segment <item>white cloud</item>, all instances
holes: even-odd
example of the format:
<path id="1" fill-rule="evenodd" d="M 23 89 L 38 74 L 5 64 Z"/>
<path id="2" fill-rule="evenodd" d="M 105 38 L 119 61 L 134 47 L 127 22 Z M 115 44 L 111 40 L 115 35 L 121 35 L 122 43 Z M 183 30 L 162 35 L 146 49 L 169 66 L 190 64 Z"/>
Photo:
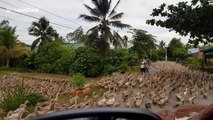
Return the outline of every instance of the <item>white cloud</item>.
<path id="1" fill-rule="evenodd" d="M 125 13 L 122 21 L 129 24 L 135 28 L 143 29 L 156 36 L 158 40 L 163 40 L 167 42 L 167 43 L 174 37 L 182 38 L 182 42 L 186 43 L 188 38 L 179 36 L 179 35 L 166 29 L 154 26 L 147 25 L 146 22 L 147 19 L 151 18 L 150 16 L 152 9 L 157 7 L 163 3 L 169 4 L 173 4 L 184 0 L 121 0 L 118 10 L 118 12 L 123 12 Z M 92 5 L 90 0 L 22 0 L 31 4 L 41 8 L 58 15 L 70 20 L 71 22 L 59 18 L 40 10 L 38 12 L 28 13 L 27 14 L 40 18 L 39 17 L 45 16 L 52 22 L 58 23 L 75 29 L 81 25 L 86 30 L 95 25 L 95 24 L 88 23 L 78 19 L 78 16 L 83 13 L 89 13 L 83 5 L 83 4 L 87 4 Z M 0 20 L 4 19 L 8 19 L 12 26 L 17 26 L 17 34 L 19 35 L 19 39 L 24 42 L 31 44 L 35 38 L 35 37 L 28 35 L 28 29 L 33 21 L 37 21 L 37 20 L 15 14 L 7 14 L 4 10 L 0 10 Z M 15 5 L 16 6 L 23 9 L 26 8 L 33 8 L 33 7 L 20 2 L 17 0 L 6 0 L 4 1 L 14 5 L 13 7 L 0 1 L 0 6 L 5 7 L 11 9 L 15 9 Z M 51 25 L 58 31 L 58 33 L 64 36 L 69 32 L 74 30 L 63 28 L 55 25 Z M 122 35 L 126 34 L 126 30 L 120 30 Z M 113 0 L 113 6 L 117 1 L 118 0 Z"/>

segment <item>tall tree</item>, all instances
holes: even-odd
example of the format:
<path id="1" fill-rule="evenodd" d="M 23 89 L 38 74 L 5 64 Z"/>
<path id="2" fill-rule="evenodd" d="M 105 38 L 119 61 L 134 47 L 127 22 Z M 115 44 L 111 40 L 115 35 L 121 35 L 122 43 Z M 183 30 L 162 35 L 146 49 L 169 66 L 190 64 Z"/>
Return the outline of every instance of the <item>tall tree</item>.
<path id="1" fill-rule="evenodd" d="M 132 45 L 133 45 L 131 49 L 137 52 L 138 53 L 140 58 L 145 57 L 151 57 L 151 55 L 154 51 L 155 49 L 156 51 L 157 44 L 156 46 L 156 41 L 158 41 L 154 38 L 156 37 L 152 35 L 147 33 L 148 32 L 140 29 L 134 29 L 131 31 L 129 32 L 133 34 L 132 37 L 132 42 L 131 40 Z"/>
<path id="2" fill-rule="evenodd" d="M 185 2 L 179 2 L 178 4 L 174 5 L 167 5 L 164 3 L 158 8 L 153 9 L 151 16 L 156 17 L 160 16 L 160 17 L 164 19 L 153 19 L 147 20 L 147 24 L 155 25 L 167 28 L 171 30 L 173 30 L 181 35 L 185 36 L 189 35 L 191 39 L 189 41 L 190 44 L 194 44 L 196 47 L 199 43 L 203 43 L 205 44 L 213 42 L 213 5 L 209 4 L 209 0 L 192 0 L 191 3 Z"/>
<path id="3" fill-rule="evenodd" d="M 166 51 L 166 44 L 162 39 L 159 43 L 157 51 L 158 57 L 162 60 L 164 58 Z"/>
<path id="4" fill-rule="evenodd" d="M 29 29 L 29 35 L 32 35 L 37 37 L 37 39 L 33 41 L 32 45 L 31 46 L 32 51 L 39 43 L 39 46 L 44 44 L 49 41 L 52 41 L 53 39 L 58 37 L 58 35 L 56 31 L 57 30 L 54 30 L 52 26 L 50 26 L 49 22 L 45 17 L 41 17 L 43 18 L 40 18 L 38 22 L 33 22 L 30 28 Z"/>
<path id="5" fill-rule="evenodd" d="M 6 27 L 5 27 L 1 29 L 0 30 L 0 57 L 3 61 L 7 61 L 4 63 L 6 63 L 6 67 L 9 67 L 10 63 L 10 59 L 15 58 L 17 58 L 25 55 L 28 56 L 29 56 L 29 50 L 24 46 L 26 45 L 17 40 L 17 36 L 15 34 L 16 28 L 13 28 L 9 26 L 8 26 Z"/>
<path id="6" fill-rule="evenodd" d="M 68 33 L 66 36 L 66 37 L 69 43 L 70 42 L 78 42 L 76 43 L 85 42 L 88 38 L 88 37 L 85 33 L 84 35 L 84 31 L 82 27 L 78 27 L 77 29 L 72 32 Z"/>
<path id="7" fill-rule="evenodd" d="M 175 38 L 173 38 L 170 42 L 168 46 L 168 53 L 169 55 L 168 56 L 175 58 L 177 57 L 182 58 L 186 56 L 187 54 L 187 49 L 185 45 L 181 42 L 181 39 Z"/>
<path id="8" fill-rule="evenodd" d="M 123 17 L 124 13 L 122 12 L 118 13 L 117 14 L 116 9 L 121 1 L 119 0 L 118 1 L 115 6 L 111 9 L 111 0 L 91 0 L 91 1 L 94 6 L 93 8 L 85 4 L 84 5 L 89 11 L 91 15 L 82 14 L 78 17 L 84 20 L 89 22 L 93 22 L 98 23 L 97 25 L 88 30 L 88 33 L 94 35 L 93 33 L 100 35 L 99 38 L 98 43 L 98 47 L 100 51 L 100 54 L 104 56 L 105 55 L 110 43 L 114 45 L 117 45 L 119 39 L 114 37 L 118 37 L 119 34 L 115 31 L 114 30 L 114 35 L 111 27 L 120 28 L 129 28 L 130 26 L 130 25 L 122 23 L 119 19 Z"/>

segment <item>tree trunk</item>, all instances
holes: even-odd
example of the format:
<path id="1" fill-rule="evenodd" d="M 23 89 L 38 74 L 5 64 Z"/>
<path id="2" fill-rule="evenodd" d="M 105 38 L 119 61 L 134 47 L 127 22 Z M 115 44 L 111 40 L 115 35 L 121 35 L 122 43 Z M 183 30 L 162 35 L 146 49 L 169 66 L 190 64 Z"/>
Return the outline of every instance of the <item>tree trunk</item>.
<path id="1" fill-rule="evenodd" d="M 9 67 L 10 59 L 7 59 L 6 63 L 6 67 Z"/>

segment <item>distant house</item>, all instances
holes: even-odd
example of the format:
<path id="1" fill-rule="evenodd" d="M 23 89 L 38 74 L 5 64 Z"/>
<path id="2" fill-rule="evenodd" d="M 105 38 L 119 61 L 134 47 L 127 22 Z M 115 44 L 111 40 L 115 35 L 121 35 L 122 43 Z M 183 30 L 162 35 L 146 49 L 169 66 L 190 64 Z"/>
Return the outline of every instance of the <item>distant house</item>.
<path id="1" fill-rule="evenodd" d="M 192 48 L 188 49 L 188 54 L 194 57 L 194 58 L 201 59 L 205 62 L 203 63 L 212 62 L 213 62 L 213 48 L 204 50 L 204 49 L 195 48 Z"/>
<path id="2" fill-rule="evenodd" d="M 213 48 L 205 50 L 203 52 L 204 57 L 203 55 L 204 63 L 210 62 L 213 62 Z"/>
<path id="3" fill-rule="evenodd" d="M 188 54 L 194 57 L 194 58 L 203 59 L 203 50 L 198 48 L 192 48 L 188 49 Z"/>

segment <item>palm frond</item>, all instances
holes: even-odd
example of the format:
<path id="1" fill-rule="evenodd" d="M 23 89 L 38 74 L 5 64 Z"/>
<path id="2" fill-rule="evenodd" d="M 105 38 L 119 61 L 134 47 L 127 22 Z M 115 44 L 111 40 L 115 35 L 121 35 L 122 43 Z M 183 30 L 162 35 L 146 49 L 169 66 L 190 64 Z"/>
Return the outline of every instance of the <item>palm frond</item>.
<path id="1" fill-rule="evenodd" d="M 113 35 L 111 31 L 110 27 L 107 27 L 104 32 L 105 32 L 105 36 L 104 36 L 106 39 L 107 41 L 108 39 L 111 40 L 113 36 Z"/>
<path id="2" fill-rule="evenodd" d="M 126 28 L 130 28 L 131 26 L 130 25 L 121 23 L 121 21 L 112 21 L 108 22 L 114 27 L 121 28 L 121 29 Z"/>
<path id="3" fill-rule="evenodd" d="M 114 40 L 113 44 L 117 50 L 117 48 L 122 48 L 122 39 L 123 41 L 122 37 L 117 33 L 119 32 L 114 31 L 113 34 Z"/>
<path id="4" fill-rule="evenodd" d="M 121 13 L 119 13 L 109 18 L 112 20 L 116 20 L 122 18 L 124 14 L 122 11 Z"/>
<path id="5" fill-rule="evenodd" d="M 30 28 L 33 29 L 42 29 L 40 24 L 38 23 L 40 22 L 32 22 L 32 24 Z"/>
<path id="6" fill-rule="evenodd" d="M 120 2 L 120 0 L 118 0 L 118 1 L 112 10 L 109 15 L 109 17 L 111 17 L 116 14 L 116 9 L 118 6 Z"/>
<path id="7" fill-rule="evenodd" d="M 92 15 L 100 17 L 101 15 L 101 14 L 98 9 L 94 8 L 92 8 L 89 6 L 85 4 L 83 5 L 89 10 Z"/>
<path id="8" fill-rule="evenodd" d="M 106 17 L 110 10 L 110 7 L 111 1 L 107 0 L 99 0 L 99 1 L 101 8 L 99 8 L 99 10 L 103 17 L 106 18 Z"/>
<path id="9" fill-rule="evenodd" d="M 98 9 L 101 8 L 99 1 L 100 0 L 91 0 L 92 4 L 96 6 L 95 7 Z"/>
<path id="10" fill-rule="evenodd" d="M 47 28 L 48 26 L 49 28 L 49 21 L 44 17 L 43 17 L 39 19 L 39 25 L 41 26 L 41 30 L 46 30 Z"/>
<path id="11" fill-rule="evenodd" d="M 29 31 L 29 35 L 31 35 L 36 36 L 36 37 L 41 35 L 42 32 L 38 29 L 34 27 L 30 27 L 28 31 Z"/>
<path id="12" fill-rule="evenodd" d="M 31 46 L 31 50 L 34 50 L 38 43 L 40 42 L 41 38 L 40 37 L 35 40 L 33 42 Z"/>
<path id="13" fill-rule="evenodd" d="M 100 22 L 102 20 L 99 18 L 94 16 L 84 15 L 86 14 L 82 14 L 78 17 L 81 18 L 86 21 L 91 22 Z"/>
<path id="14" fill-rule="evenodd" d="M 108 0 L 92 0 L 92 2 L 95 6 L 95 9 L 98 10 L 101 15 L 101 16 L 105 17 L 109 11 L 109 7 L 110 9 L 108 2 Z"/>
<path id="15" fill-rule="evenodd" d="M 46 31 L 46 35 L 49 36 L 51 37 L 49 38 L 57 37 L 58 33 L 57 34 L 56 30 L 54 30 L 52 26 L 48 26 L 50 27 L 47 27 Z"/>
<path id="16" fill-rule="evenodd" d="M 98 31 L 99 27 L 98 25 L 96 26 L 95 26 L 88 30 L 86 34 L 89 34 L 89 32 L 92 32 L 96 30 Z"/>

